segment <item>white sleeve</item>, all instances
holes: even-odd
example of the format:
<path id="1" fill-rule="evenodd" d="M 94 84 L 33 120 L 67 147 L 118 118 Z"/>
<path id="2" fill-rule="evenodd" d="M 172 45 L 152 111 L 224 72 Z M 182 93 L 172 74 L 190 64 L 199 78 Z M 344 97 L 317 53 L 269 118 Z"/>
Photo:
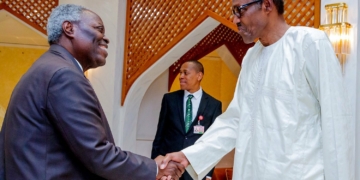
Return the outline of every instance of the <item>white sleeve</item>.
<path id="1" fill-rule="evenodd" d="M 221 159 L 225 155 L 232 150 L 235 146 L 238 133 L 239 119 L 239 114 L 240 109 L 239 104 L 239 98 L 240 80 L 238 79 L 237 86 L 235 90 L 234 97 L 231 102 L 227 109 L 222 115 L 218 116 L 214 122 L 206 132 L 195 143 L 195 144 L 183 150 L 182 151 L 190 162 L 190 165 L 186 169 L 193 179 L 200 180 L 207 175 L 207 174 Z"/>
<path id="2" fill-rule="evenodd" d="M 305 47 L 303 54 L 305 62 L 304 65 L 304 72 L 308 82 L 315 96 L 319 102 L 321 110 L 321 117 L 322 139 L 324 166 L 325 179 L 330 180 L 350 180 L 354 179 L 354 132 L 351 123 L 352 116 L 349 110 L 348 100 L 344 86 L 340 64 L 328 39 L 325 36 L 325 38 L 317 40 Z"/>

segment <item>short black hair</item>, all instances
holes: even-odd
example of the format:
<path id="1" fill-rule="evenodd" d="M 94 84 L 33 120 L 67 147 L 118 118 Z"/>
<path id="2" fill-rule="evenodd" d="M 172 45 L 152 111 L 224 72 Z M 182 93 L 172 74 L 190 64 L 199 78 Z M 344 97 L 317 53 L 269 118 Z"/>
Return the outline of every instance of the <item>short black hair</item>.
<path id="1" fill-rule="evenodd" d="M 194 64 L 195 66 L 196 71 L 198 72 L 202 72 L 204 75 L 204 68 L 202 64 L 202 63 L 197 60 L 189 60 L 185 62 L 183 63 L 185 63 L 189 62 Z"/>

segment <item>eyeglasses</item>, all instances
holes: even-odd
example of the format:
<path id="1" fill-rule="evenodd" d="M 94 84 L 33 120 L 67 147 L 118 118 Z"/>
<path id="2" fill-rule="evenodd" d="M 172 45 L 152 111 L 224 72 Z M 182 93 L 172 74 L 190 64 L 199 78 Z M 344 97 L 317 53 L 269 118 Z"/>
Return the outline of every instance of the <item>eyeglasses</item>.
<path id="1" fill-rule="evenodd" d="M 233 6 L 232 8 L 233 14 L 239 18 L 241 18 L 241 17 L 243 13 L 246 9 L 244 9 L 251 5 L 262 1 L 263 0 L 256 0 L 254 1 L 253 1 L 249 3 L 238 6 Z"/>

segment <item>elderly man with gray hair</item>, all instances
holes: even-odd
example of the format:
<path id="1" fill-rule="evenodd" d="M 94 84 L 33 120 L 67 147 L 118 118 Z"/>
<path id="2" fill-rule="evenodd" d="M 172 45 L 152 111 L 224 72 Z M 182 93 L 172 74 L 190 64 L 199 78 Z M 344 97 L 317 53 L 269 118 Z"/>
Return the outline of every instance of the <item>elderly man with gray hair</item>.
<path id="1" fill-rule="evenodd" d="M 105 27 L 100 17 L 92 11 L 80 6 L 67 4 L 61 5 L 54 9 L 48 21 L 47 29 L 50 49 L 39 58 L 23 76 L 13 91 L 4 120 L 0 136 L 0 179 L 82 179 L 86 180 L 93 179 L 144 180 L 166 178 L 178 179 L 184 169 L 182 165 L 173 162 L 166 170 L 158 169 L 155 161 L 148 158 L 125 151 L 115 145 L 110 128 L 100 103 L 92 87 L 83 74 L 86 70 L 105 65 L 109 40 L 105 35 Z"/>

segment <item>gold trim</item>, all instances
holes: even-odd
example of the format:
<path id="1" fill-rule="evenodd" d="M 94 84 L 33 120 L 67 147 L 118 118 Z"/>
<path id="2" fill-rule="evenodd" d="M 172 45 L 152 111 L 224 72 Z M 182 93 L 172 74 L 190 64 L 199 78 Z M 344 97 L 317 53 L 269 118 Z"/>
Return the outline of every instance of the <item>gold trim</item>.
<path id="1" fill-rule="evenodd" d="M 340 23 L 328 24 L 323 24 L 319 26 L 319 29 L 322 29 L 326 27 L 330 27 L 339 26 L 346 25 L 347 29 L 348 28 L 352 27 L 351 24 L 350 24 L 346 22 L 342 22 L 344 23 Z"/>
<path id="2" fill-rule="evenodd" d="M 343 7 L 347 8 L 347 4 L 345 3 L 336 3 L 332 4 L 329 4 L 325 5 L 325 7 L 326 9 L 332 7 Z"/>

